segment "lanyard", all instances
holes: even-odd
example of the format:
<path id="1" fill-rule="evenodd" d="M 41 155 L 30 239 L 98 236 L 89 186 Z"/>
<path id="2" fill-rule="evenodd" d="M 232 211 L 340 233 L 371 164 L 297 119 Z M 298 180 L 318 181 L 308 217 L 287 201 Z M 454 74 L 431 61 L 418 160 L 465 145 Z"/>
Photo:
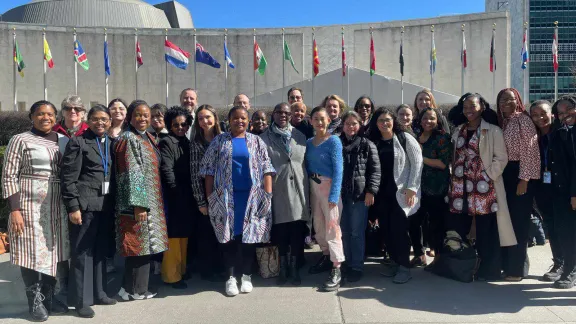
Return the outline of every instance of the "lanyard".
<path id="1" fill-rule="evenodd" d="M 109 136 L 105 135 L 105 142 L 104 140 L 105 148 L 105 153 L 107 154 L 103 154 L 102 149 L 100 144 L 100 140 L 98 137 L 97 142 L 97 143 L 102 162 L 104 170 L 105 176 L 105 180 L 108 176 L 108 170 L 109 152 L 108 137 Z"/>
<path id="2" fill-rule="evenodd" d="M 548 154 L 550 143 L 550 138 L 547 133 L 543 139 L 542 137 L 543 147 L 543 154 L 545 171 L 548 171 Z"/>

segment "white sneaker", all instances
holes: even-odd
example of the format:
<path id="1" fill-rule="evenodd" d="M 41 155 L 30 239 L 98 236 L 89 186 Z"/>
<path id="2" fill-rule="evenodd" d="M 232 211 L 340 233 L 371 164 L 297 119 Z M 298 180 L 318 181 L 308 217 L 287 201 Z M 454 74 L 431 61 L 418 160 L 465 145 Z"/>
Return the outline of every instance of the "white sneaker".
<path id="1" fill-rule="evenodd" d="M 143 294 L 145 300 L 146 299 L 150 299 L 156 296 L 157 294 L 158 293 L 153 293 L 148 291 Z"/>
<path id="2" fill-rule="evenodd" d="M 240 289 L 242 293 L 248 293 L 252 292 L 253 288 L 253 286 L 251 280 L 251 276 L 249 275 L 243 275 L 241 279 L 241 289 Z"/>
<path id="3" fill-rule="evenodd" d="M 118 296 L 124 301 L 137 300 L 141 300 L 145 297 L 138 294 L 130 294 L 122 287 L 118 293 Z"/>
<path id="4" fill-rule="evenodd" d="M 226 294 L 229 296 L 235 296 L 239 294 L 237 283 L 237 281 L 235 277 L 231 276 L 226 282 Z"/>

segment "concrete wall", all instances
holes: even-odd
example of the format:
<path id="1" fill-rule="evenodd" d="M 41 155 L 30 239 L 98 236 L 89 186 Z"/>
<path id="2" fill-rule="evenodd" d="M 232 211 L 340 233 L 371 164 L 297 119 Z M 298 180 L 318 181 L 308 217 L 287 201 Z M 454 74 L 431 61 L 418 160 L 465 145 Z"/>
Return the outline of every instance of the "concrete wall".
<path id="1" fill-rule="evenodd" d="M 430 40 L 430 25 L 434 24 L 438 61 L 435 77 L 435 90 L 460 95 L 460 72 L 461 24 L 465 22 L 468 51 L 468 70 L 466 76 L 466 90 L 479 92 L 491 99 L 492 77 L 488 67 L 492 23 L 496 22 L 501 30 L 509 27 L 507 12 L 496 12 L 418 20 L 352 25 L 344 25 L 348 66 L 365 71 L 369 69 L 369 27 L 373 26 L 377 60 L 377 74 L 399 80 L 398 54 L 401 26 L 406 26 L 404 45 L 405 61 L 405 82 L 426 87 L 430 87 L 429 62 Z M 220 106 L 230 103 L 236 93 L 242 92 L 254 97 L 253 47 L 253 31 L 245 29 L 228 29 L 228 48 L 237 69 L 228 70 L 228 97 L 226 98 L 224 85 L 223 29 L 203 29 L 197 31 L 199 41 L 223 66 L 219 70 L 202 64 L 197 64 L 197 82 L 195 86 L 193 63 L 186 71 L 168 66 L 169 105 L 177 104 L 180 90 L 187 87 L 197 87 L 199 93 L 199 102 Z M 13 110 L 12 83 L 12 27 L 16 27 L 17 38 L 26 64 L 25 79 L 17 75 L 18 101 L 27 107 L 43 97 L 42 60 L 42 26 L 22 25 L 0 22 L 0 83 L 0 102 L 2 110 Z M 257 29 L 257 40 L 268 61 L 268 67 L 264 76 L 256 75 L 256 95 L 262 95 L 311 78 L 312 28 L 286 28 L 285 32 L 299 75 L 286 63 L 284 82 L 282 76 L 282 29 Z M 138 81 L 139 97 L 153 103 L 165 101 L 166 91 L 163 42 L 165 31 L 160 29 L 146 29 L 138 31 L 145 66 L 140 67 Z M 134 29 L 108 29 L 109 53 L 111 61 L 110 98 L 121 97 L 129 101 L 135 98 L 134 45 Z M 56 66 L 47 73 L 49 100 L 58 103 L 68 94 L 74 92 L 73 28 L 47 27 L 47 36 Z M 78 28 L 78 37 L 87 53 L 90 64 L 90 71 L 78 70 L 78 93 L 84 101 L 104 103 L 103 28 Z M 341 68 L 341 26 L 323 26 L 315 30 L 321 64 L 320 75 Z M 498 69 L 496 75 L 496 90 L 510 85 L 510 48 L 507 33 L 499 33 L 497 40 Z M 193 51 L 193 30 L 173 29 L 168 31 L 170 40 L 185 50 Z M 365 83 L 350 83 L 351 94 L 371 92 Z M 340 95 L 343 87 L 337 87 L 331 91 Z"/>

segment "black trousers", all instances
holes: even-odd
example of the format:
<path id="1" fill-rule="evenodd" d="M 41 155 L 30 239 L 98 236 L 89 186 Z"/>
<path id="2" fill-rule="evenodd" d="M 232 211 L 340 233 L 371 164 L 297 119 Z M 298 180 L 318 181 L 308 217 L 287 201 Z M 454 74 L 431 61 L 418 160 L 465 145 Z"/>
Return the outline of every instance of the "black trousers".
<path id="1" fill-rule="evenodd" d="M 222 269 L 222 255 L 218 241 L 215 234 L 214 230 L 210 221 L 210 217 L 206 215 L 199 215 L 197 221 L 197 228 L 196 245 L 198 248 L 199 270 L 202 277 L 208 277 L 220 272 Z"/>
<path id="2" fill-rule="evenodd" d="M 553 209 L 555 229 L 558 236 L 558 240 L 563 258 L 564 258 L 564 273 L 566 274 L 576 270 L 576 212 L 572 209 L 569 197 L 564 197 L 564 195 L 557 195 L 553 201 Z"/>
<path id="3" fill-rule="evenodd" d="M 400 265 L 408 268 L 410 265 L 410 250 L 411 244 L 409 234 L 409 219 L 399 205 L 395 196 L 378 196 L 374 207 L 377 214 L 386 249 L 393 261 Z"/>
<path id="4" fill-rule="evenodd" d="M 528 276 L 529 266 L 529 261 L 527 251 L 530 234 L 531 217 L 534 195 L 533 182 L 529 182 L 526 194 L 519 196 L 516 193 L 519 180 L 519 173 L 520 167 L 518 161 L 509 161 L 503 173 L 503 177 L 509 211 L 516 238 L 518 245 L 503 248 L 503 262 L 502 266 L 504 271 L 507 276 L 524 277 Z"/>
<path id="5" fill-rule="evenodd" d="M 545 229 L 546 229 L 554 262 L 562 264 L 564 263 L 564 258 L 562 252 L 562 248 L 558 232 L 556 226 L 556 218 L 554 215 L 554 204 L 555 197 L 552 185 L 540 183 L 539 181 L 535 186 L 535 196 L 536 206 L 538 211 L 542 217 Z"/>
<path id="6" fill-rule="evenodd" d="M 417 213 L 409 217 L 410 224 L 410 228 L 409 232 L 414 253 L 415 256 L 421 256 L 425 254 L 424 238 L 428 238 L 428 246 L 437 253 L 441 251 L 443 244 L 444 232 L 444 218 L 448 208 L 443 196 L 431 196 L 423 195 L 421 199 L 421 206 Z"/>
<path id="7" fill-rule="evenodd" d="M 108 243 L 110 240 L 110 233 L 108 230 L 109 219 L 114 216 L 109 212 L 85 212 L 82 212 L 82 225 L 69 224 L 69 235 L 71 247 L 71 253 L 70 272 L 68 290 L 68 304 L 79 307 L 93 305 L 95 301 L 107 297 L 105 290 L 107 282 L 106 263 L 106 257 L 109 251 Z"/>
<path id="8" fill-rule="evenodd" d="M 480 259 L 480 263 L 478 271 L 478 276 L 488 279 L 499 279 L 501 272 L 501 251 L 496 213 L 492 213 L 485 215 L 478 215 L 474 217 L 463 214 L 457 214 L 449 213 L 446 218 L 446 230 L 454 230 L 466 241 L 471 229 L 473 219 L 475 218 L 476 232 L 476 238 L 475 247 Z"/>
<path id="9" fill-rule="evenodd" d="M 122 287 L 130 294 L 143 294 L 148 291 L 149 280 L 150 264 L 151 255 L 145 255 L 143 256 L 134 256 L 125 258 L 125 267 Z"/>
<path id="10" fill-rule="evenodd" d="M 39 283 L 53 286 L 54 287 L 56 283 L 56 278 L 39 272 L 25 267 L 20 267 L 22 279 L 26 287 L 29 287 L 37 283 Z"/>
<path id="11" fill-rule="evenodd" d="M 252 275 L 252 264 L 254 260 L 256 244 L 250 244 L 242 243 L 242 235 L 237 235 L 230 241 L 221 245 L 223 256 L 224 264 L 227 270 L 227 274 L 230 276 L 243 275 Z"/>
<path id="12" fill-rule="evenodd" d="M 279 256 L 287 256 L 289 252 L 291 255 L 300 258 L 304 250 L 304 241 L 303 237 L 307 229 L 305 221 L 298 220 L 290 222 L 272 225 L 272 242 L 278 246 Z"/>

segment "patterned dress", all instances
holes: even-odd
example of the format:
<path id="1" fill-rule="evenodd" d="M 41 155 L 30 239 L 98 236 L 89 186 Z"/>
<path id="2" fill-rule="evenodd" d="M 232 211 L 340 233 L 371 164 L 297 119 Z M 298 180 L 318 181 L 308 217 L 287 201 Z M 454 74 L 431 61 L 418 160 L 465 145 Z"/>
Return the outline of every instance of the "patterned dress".
<path id="1" fill-rule="evenodd" d="M 147 132 L 142 135 L 138 134 L 132 129 L 121 134 L 115 143 L 116 175 L 116 242 L 119 253 L 123 256 L 140 256 L 160 253 L 168 249 L 168 240 L 167 231 L 159 170 L 160 164 L 160 157 L 153 137 Z M 147 222 L 137 222 L 134 217 L 134 207 L 142 207 L 147 210 Z"/>
<path id="2" fill-rule="evenodd" d="M 453 165 L 453 174 L 451 180 L 451 187 L 448 194 L 451 213 L 474 215 L 484 215 L 498 212 L 498 207 L 496 193 L 493 181 L 485 172 L 483 163 L 480 156 L 479 149 L 480 138 L 479 133 L 480 129 L 474 132 L 468 142 L 467 126 L 463 126 L 456 141 L 455 154 Z M 464 210 L 465 206 L 465 198 L 467 203 L 467 210 Z"/>
<path id="3" fill-rule="evenodd" d="M 13 264 L 55 277 L 57 263 L 69 259 L 70 251 L 70 246 L 68 238 L 68 216 L 61 197 L 60 180 L 60 163 L 68 138 L 58 135 L 58 143 L 28 132 L 13 136 L 8 145 L 4 159 L 4 166 L 2 174 L 2 190 L 4 199 L 16 194 L 20 194 L 20 206 L 24 224 L 24 230 L 22 235 L 10 235 L 11 250 L 10 255 Z"/>

